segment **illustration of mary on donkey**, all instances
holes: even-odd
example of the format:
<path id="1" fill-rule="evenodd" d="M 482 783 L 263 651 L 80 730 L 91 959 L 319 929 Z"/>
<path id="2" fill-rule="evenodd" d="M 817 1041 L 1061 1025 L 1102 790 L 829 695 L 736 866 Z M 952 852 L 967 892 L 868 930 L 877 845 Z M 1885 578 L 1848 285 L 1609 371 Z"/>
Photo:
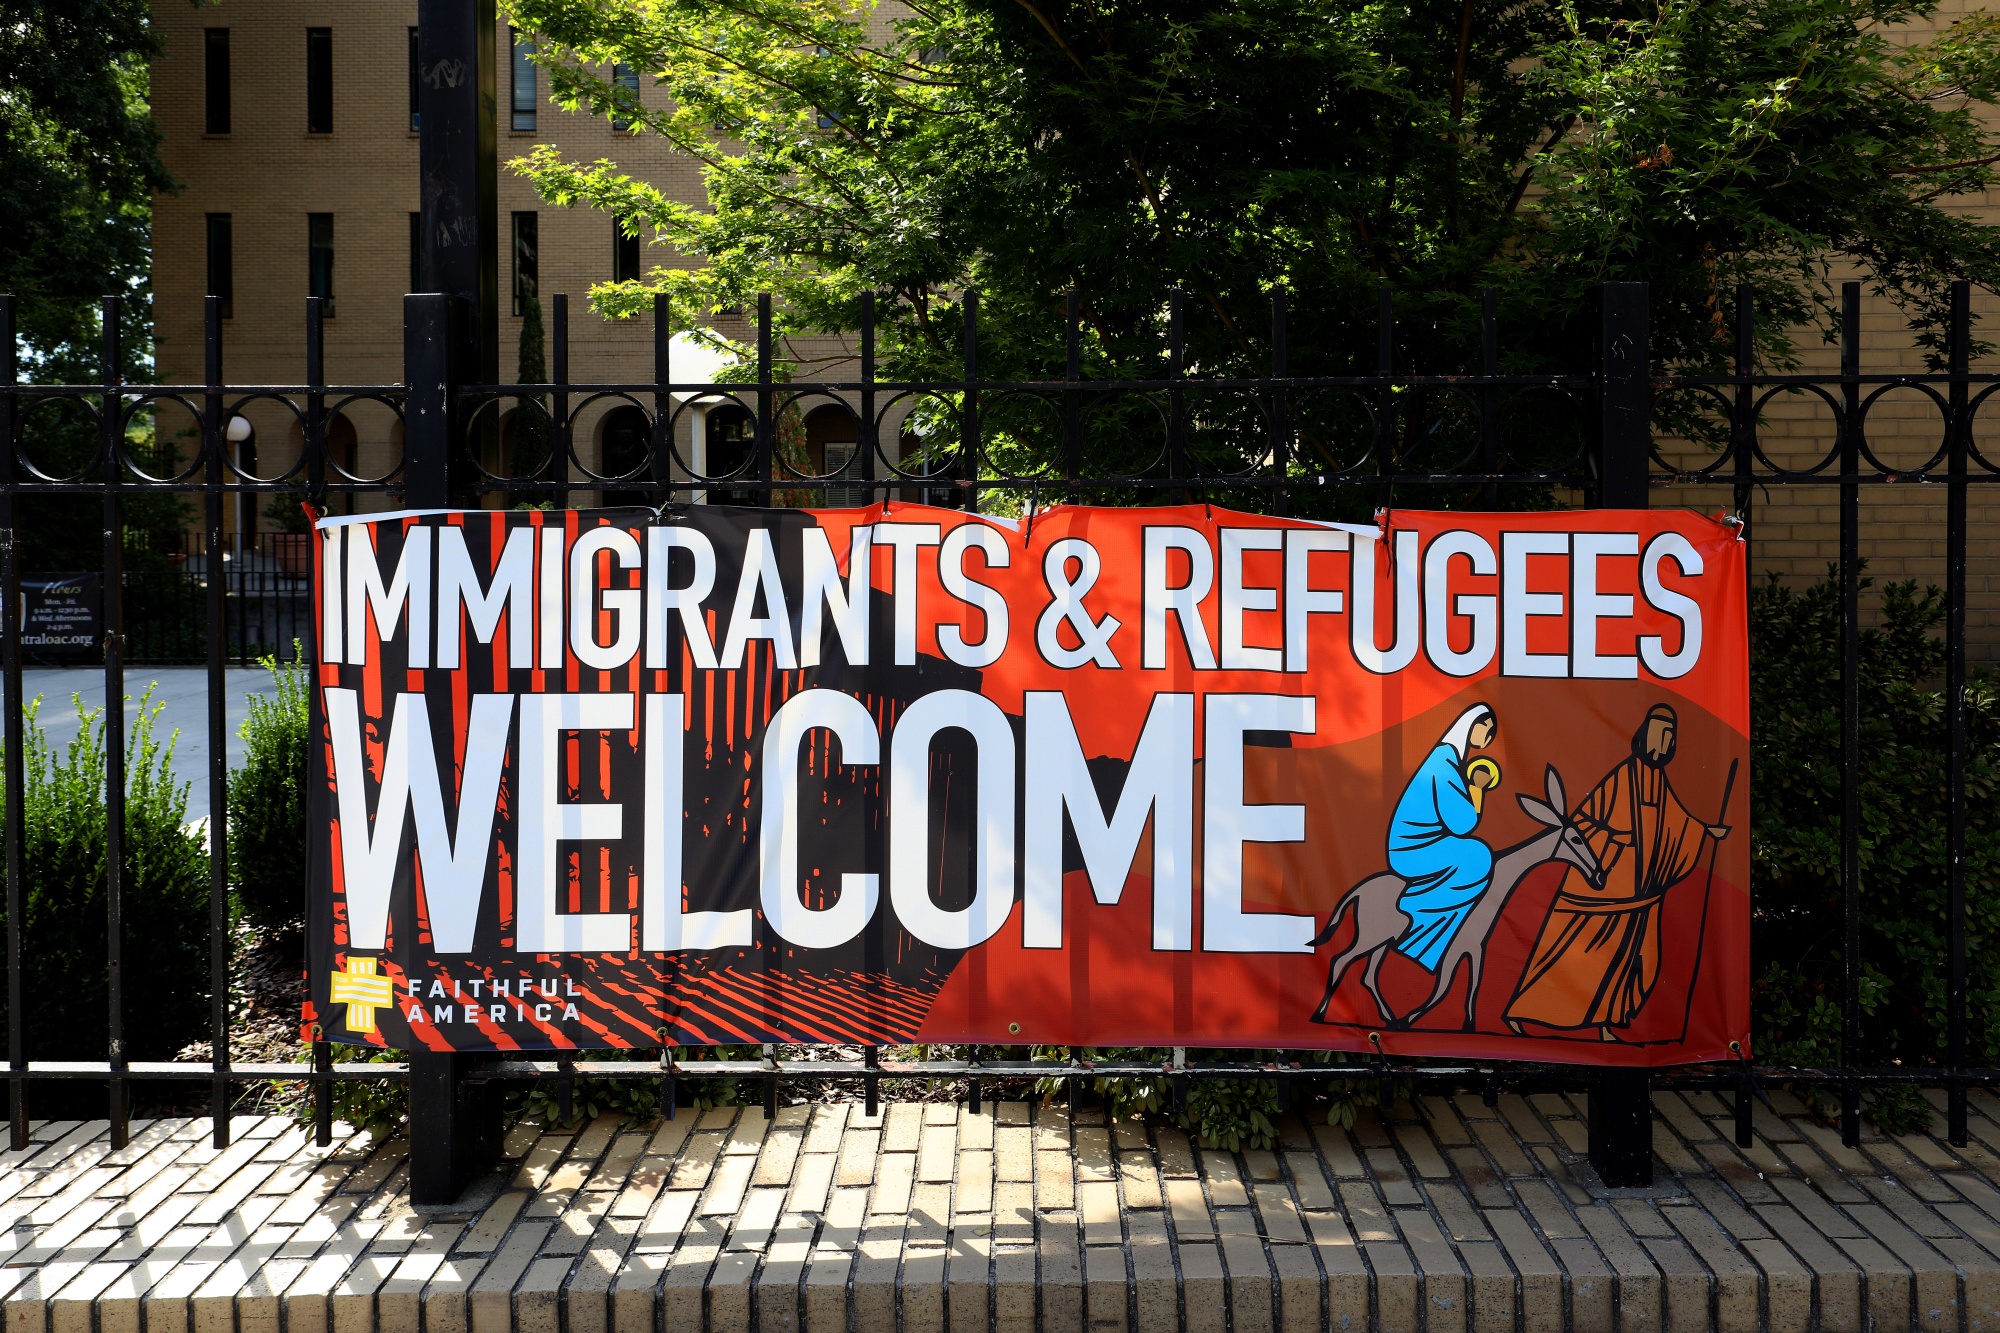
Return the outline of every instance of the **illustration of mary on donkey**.
<path id="1" fill-rule="evenodd" d="M 1388 833 L 1387 857 L 1391 870 L 1407 882 L 1396 904 L 1412 923 L 1392 947 L 1432 972 L 1492 879 L 1494 860 L 1489 844 L 1472 835 L 1480 822 L 1484 793 L 1500 784 L 1500 767 L 1490 758 L 1471 754 L 1492 744 L 1497 734 L 1497 721 L 1489 705 L 1479 702 L 1458 717 L 1416 771 L 1396 805 Z"/>

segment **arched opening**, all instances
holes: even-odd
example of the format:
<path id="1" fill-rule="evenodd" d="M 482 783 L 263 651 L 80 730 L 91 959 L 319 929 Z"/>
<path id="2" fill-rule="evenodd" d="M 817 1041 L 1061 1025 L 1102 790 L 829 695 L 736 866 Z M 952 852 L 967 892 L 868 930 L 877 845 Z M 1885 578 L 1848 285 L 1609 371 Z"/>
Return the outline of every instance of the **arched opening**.
<path id="1" fill-rule="evenodd" d="M 824 476 L 841 475 L 844 484 L 827 484 L 822 495 L 816 490 L 812 504 L 830 508 L 859 506 L 868 503 L 869 487 L 852 483 L 860 479 L 861 468 L 856 456 L 858 448 L 856 422 L 852 412 L 839 404 L 825 404 L 810 412 L 805 419 L 806 450 L 812 472 Z"/>
<path id="2" fill-rule="evenodd" d="M 616 476 L 633 472 L 646 464 L 650 448 L 651 424 L 645 413 L 638 407 L 628 405 L 615 408 L 604 416 L 599 429 L 599 474 L 607 476 Z M 607 507 L 629 505 L 653 506 L 661 502 L 653 490 L 627 486 L 607 486 L 602 490 L 600 503 Z"/>
<path id="3" fill-rule="evenodd" d="M 747 409 L 732 403 L 712 407 L 705 417 L 705 473 L 711 477 L 738 474 L 737 480 L 755 480 L 755 423 Z M 719 487 L 709 493 L 709 503 L 762 506 L 766 495 L 753 489 Z"/>

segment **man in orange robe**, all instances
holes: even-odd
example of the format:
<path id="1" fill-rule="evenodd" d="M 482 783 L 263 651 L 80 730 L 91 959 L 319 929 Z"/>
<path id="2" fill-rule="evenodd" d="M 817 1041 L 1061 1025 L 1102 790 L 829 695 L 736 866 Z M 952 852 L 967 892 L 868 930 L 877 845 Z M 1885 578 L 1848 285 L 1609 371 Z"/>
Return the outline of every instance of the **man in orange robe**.
<path id="1" fill-rule="evenodd" d="M 1505 1019 L 1518 1035 L 1526 1021 L 1564 1029 L 1598 1028 L 1603 1041 L 1617 1040 L 1612 1029 L 1629 1025 L 1646 1001 L 1660 971 L 1661 909 L 1665 894 L 1698 868 L 1708 837 L 1725 838 L 1728 826 L 1707 824 L 1683 808 L 1665 773 L 1676 745 L 1677 714 L 1663 703 L 1651 708 L 1633 740 L 1632 753 L 1580 803 L 1573 818 L 1607 872 L 1600 888 L 1593 889 L 1571 872 L 1554 900 Z"/>

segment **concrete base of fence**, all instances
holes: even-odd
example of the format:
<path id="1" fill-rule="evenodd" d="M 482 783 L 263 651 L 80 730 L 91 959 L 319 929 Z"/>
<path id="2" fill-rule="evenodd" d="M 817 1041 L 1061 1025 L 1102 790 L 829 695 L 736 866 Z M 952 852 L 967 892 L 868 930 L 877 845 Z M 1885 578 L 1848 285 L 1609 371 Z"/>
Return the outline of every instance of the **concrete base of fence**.
<path id="1" fill-rule="evenodd" d="M 1967 1149 L 1928 1136 L 1870 1137 L 1857 1152 L 1799 1113 L 1776 1121 L 1760 1106 L 1756 1143 L 1739 1152 L 1723 1102 L 1707 1094 L 1658 1097 L 1659 1184 L 1649 1191 L 1605 1191 L 1589 1177 L 1580 1102 L 1561 1096 L 1429 1099 L 1341 1130 L 1286 1117 L 1274 1152 L 1205 1150 L 1167 1124 L 1078 1122 L 1054 1107 L 893 1104 L 869 1118 L 857 1104 L 719 1109 L 640 1128 L 603 1118 L 570 1133 L 517 1128 L 504 1166 L 457 1209 L 418 1213 L 408 1206 L 406 1143 L 352 1135 L 321 1151 L 287 1119 L 239 1117 L 232 1148 L 209 1148 L 206 1121 L 154 1120 L 114 1153 L 100 1123 L 42 1122 L 28 1151 L 0 1155 L 0 1281 L 8 1333 L 691 1333 L 695 1330 L 1190 1330 L 1378 1329 L 1398 1333 L 1682 1333 L 1686 1330 L 1990 1330 L 2000 1327 L 2000 1100 L 1981 1092 Z"/>

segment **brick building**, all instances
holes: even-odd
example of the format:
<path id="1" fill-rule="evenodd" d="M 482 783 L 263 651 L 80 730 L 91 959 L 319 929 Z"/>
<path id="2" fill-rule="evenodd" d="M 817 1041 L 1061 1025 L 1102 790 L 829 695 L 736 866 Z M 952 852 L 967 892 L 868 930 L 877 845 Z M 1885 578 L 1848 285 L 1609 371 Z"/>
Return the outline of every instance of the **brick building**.
<path id="1" fill-rule="evenodd" d="M 152 101 L 167 168 L 181 188 L 154 201 L 155 317 L 158 373 L 168 383 L 201 381 L 203 296 L 224 296 L 225 377 L 237 384 L 303 383 L 306 295 L 330 297 L 323 350 L 328 384 L 389 384 L 402 379 L 402 296 L 415 288 L 418 179 L 414 0 L 394 5 L 332 5 L 320 0 L 219 0 L 198 6 L 159 0 L 151 18 L 164 47 L 152 66 Z M 682 200 L 701 199 L 699 167 L 652 137 L 626 135 L 604 120 L 566 113 L 549 101 L 547 77 L 525 58 L 528 48 L 502 23 L 495 33 L 500 310 L 499 371 L 506 381 L 516 376 L 524 301 L 539 297 L 546 326 L 555 293 L 569 293 L 571 378 L 600 382 L 650 380 L 653 354 L 650 320 L 605 321 L 587 307 L 590 285 L 663 262 L 663 251 L 620 236 L 602 212 L 548 208 L 505 163 L 540 143 L 557 143 L 584 160 L 608 155 Z M 577 454 L 602 472 L 630 471 L 645 455 L 644 418 L 609 399 L 581 407 L 574 424 Z M 330 443 L 363 476 L 381 475 L 400 454 L 400 424 L 380 402 L 352 401 L 333 426 Z M 746 438 L 747 417 L 733 406 L 693 404 L 681 411 L 676 443 L 691 462 L 721 472 Z M 236 450 L 259 475 L 279 474 L 298 457 L 301 429 L 283 403 L 248 404 Z M 840 467 L 856 435 L 848 412 L 829 404 L 806 416 L 809 448 L 818 466 Z M 236 504 L 226 520 L 232 532 L 269 524 L 251 504 Z M 725 319 L 718 328 L 731 337 L 748 338 L 749 323 Z M 700 376 L 691 355 L 676 378 Z M 498 432 L 503 450 L 514 422 L 503 418 Z M 381 507 L 387 497 L 371 496 L 360 507 Z M 860 503 L 858 489 L 834 499 Z M 832 345 L 797 350 L 825 356 Z"/>
<path id="2" fill-rule="evenodd" d="M 324 0 L 219 0 L 199 6 L 156 0 L 152 22 L 165 47 L 152 69 L 153 104 L 168 169 L 183 189 L 156 199 L 154 285 L 159 374 L 170 383 L 200 380 L 202 296 L 227 293 L 225 377 L 236 383 L 297 383 L 304 377 L 304 295 L 332 297 L 324 350 L 329 383 L 392 383 L 401 378 L 401 297 L 412 285 L 418 159 L 414 89 L 414 0 L 390 6 L 332 6 Z M 649 378 L 652 334 L 647 321 L 605 321 L 587 309 L 589 285 L 663 261 L 660 249 L 617 240 L 610 219 L 589 209 L 548 209 L 504 162 L 548 141 L 585 160 L 605 156 L 688 202 L 701 199 L 699 166 L 649 136 L 625 136 L 603 120 L 565 113 L 547 101 L 547 85 L 503 23 L 494 34 L 501 286 L 499 361 L 503 379 L 516 373 L 522 293 L 571 294 L 571 377 L 600 382 Z M 1943 488 L 1887 486 L 1863 491 L 1863 548 L 1876 579 L 1943 580 Z M 1838 504 L 1834 487 L 1760 489 L 1753 502 L 1753 568 L 1801 580 L 1818 578 L 1837 554 Z M 2000 494 L 1974 489 L 1969 625 L 1976 659 L 2000 661 Z M 1917 391 L 1896 390 L 1870 412 L 1870 443 L 1886 462 L 1916 466 L 1938 446 L 1939 414 Z M 643 455 L 643 419 L 606 400 L 582 408 L 575 432 L 578 455 L 607 472 Z M 1773 399 L 1762 440 L 1771 457 L 1795 465 L 1832 445 L 1831 415 L 1808 398 Z M 380 403 L 352 402 L 333 431 L 336 450 L 350 450 L 359 474 L 380 474 L 398 454 L 400 426 Z M 685 456 L 716 472 L 747 432 L 741 413 L 683 411 L 676 438 Z M 299 427 L 280 403 L 246 407 L 252 438 L 238 447 L 268 476 L 297 458 Z M 1865 372 L 1920 367 L 1900 318 L 1873 301 L 1864 320 Z M 855 431 L 846 410 L 825 406 L 806 423 L 819 467 L 848 456 Z M 1682 488 L 1658 492 L 1654 503 L 1726 508 L 1727 490 Z M 1837 370 L 1833 348 L 1808 348 L 1806 370 Z M 229 518 L 233 530 L 258 523 L 254 506 L 238 505 Z M 1977 439 L 2000 458 L 2000 428 L 1981 424 Z M 1968 0 L 1947 0 L 1940 22 L 1966 10 Z M 1983 212 L 1994 200 L 1972 197 L 1952 206 Z M 1981 297 L 1975 313 L 1991 316 L 2000 304 Z M 748 325 L 724 321 L 721 331 L 741 338 Z M 858 503 L 856 487 L 829 499 Z"/>

